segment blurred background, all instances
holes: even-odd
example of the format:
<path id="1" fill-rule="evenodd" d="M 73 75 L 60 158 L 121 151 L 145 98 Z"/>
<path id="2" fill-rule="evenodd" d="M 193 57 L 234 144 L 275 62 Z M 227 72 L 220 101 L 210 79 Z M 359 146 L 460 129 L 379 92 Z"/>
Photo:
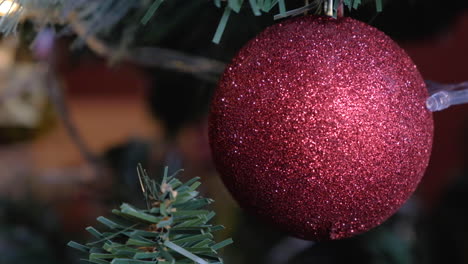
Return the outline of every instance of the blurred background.
<path id="1" fill-rule="evenodd" d="M 468 263 L 468 204 L 464 202 L 468 191 L 468 105 L 454 107 L 434 114 L 435 136 L 432 156 L 428 170 L 416 193 L 398 213 L 381 226 L 367 233 L 346 240 L 316 243 L 292 238 L 258 222 L 241 211 L 224 188 L 212 164 L 207 137 L 207 112 L 211 95 L 216 86 L 216 78 L 125 61 L 110 63 L 85 47 L 70 49 L 75 42 L 70 36 L 61 36 L 53 42 L 46 32 L 31 46 L 32 25 L 25 23 L 21 34 L 0 39 L 0 264 L 27 263 L 79 263 L 79 255 L 65 246 L 69 240 L 84 241 L 89 237 L 84 228 L 95 223 L 96 216 L 109 215 L 109 210 L 123 202 L 139 203 L 143 200 L 136 175 L 136 165 L 141 162 L 153 177 L 158 177 L 166 165 L 173 171 L 184 167 L 183 177 L 201 176 L 204 195 L 215 199 L 216 221 L 227 228 L 218 234 L 218 240 L 233 236 L 235 243 L 222 251 L 226 263 L 306 264 L 312 263 Z M 457 83 L 468 80 L 468 1 L 454 0 L 448 3 L 432 0 L 395 0 L 385 2 L 384 12 L 376 14 L 374 6 L 365 5 L 350 15 L 377 27 L 395 39 L 411 56 L 425 79 L 443 83 Z M 156 17 L 145 27 L 137 41 L 140 46 L 151 45 L 226 63 L 246 41 L 274 22 L 271 16 L 254 17 L 248 9 L 232 16 L 220 44 L 213 44 L 211 40 L 222 12 L 210 2 L 180 5 L 181 1 L 175 1 L 163 7 Z M 106 40 L 111 41 L 115 34 L 109 34 Z"/>

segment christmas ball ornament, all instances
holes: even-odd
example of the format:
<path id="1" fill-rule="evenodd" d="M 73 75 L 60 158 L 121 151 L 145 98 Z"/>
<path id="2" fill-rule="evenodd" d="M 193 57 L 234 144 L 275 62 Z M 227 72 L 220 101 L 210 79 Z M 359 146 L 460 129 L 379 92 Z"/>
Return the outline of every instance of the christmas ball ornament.
<path id="1" fill-rule="evenodd" d="M 430 156 L 433 133 L 433 122 L 431 114 L 425 107 L 425 101 L 428 96 L 423 79 L 408 55 L 386 35 L 373 27 L 349 18 L 334 19 L 325 17 L 308 16 L 285 21 L 268 28 L 243 47 L 227 68 L 214 95 L 210 113 L 209 135 L 214 161 L 224 183 L 242 207 L 295 236 L 312 240 L 341 239 L 366 231 L 380 224 L 395 212 L 412 194 L 423 175 Z"/>

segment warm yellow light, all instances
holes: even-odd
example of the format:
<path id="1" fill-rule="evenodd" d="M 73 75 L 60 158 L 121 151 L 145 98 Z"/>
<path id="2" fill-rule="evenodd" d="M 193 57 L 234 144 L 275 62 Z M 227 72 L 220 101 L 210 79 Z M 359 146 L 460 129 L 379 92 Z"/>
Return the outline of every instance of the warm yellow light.
<path id="1" fill-rule="evenodd" d="M 11 14 L 17 12 L 20 7 L 21 6 L 14 1 L 10 0 L 0 0 L 0 16 L 3 16 L 7 14 Z"/>

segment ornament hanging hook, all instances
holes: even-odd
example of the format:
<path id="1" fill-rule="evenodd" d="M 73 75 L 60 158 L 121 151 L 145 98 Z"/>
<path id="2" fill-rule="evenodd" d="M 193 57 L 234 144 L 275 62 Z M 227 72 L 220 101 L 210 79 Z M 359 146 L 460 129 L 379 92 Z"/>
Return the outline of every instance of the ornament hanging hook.
<path id="1" fill-rule="evenodd" d="M 330 17 L 334 17 L 334 12 L 333 8 L 334 4 L 334 0 L 329 0 L 324 2 L 324 10 L 326 15 Z"/>
<path id="2" fill-rule="evenodd" d="M 344 13 L 344 9 L 343 0 L 327 0 L 329 1 L 324 1 L 324 11 L 327 16 L 335 18 L 343 17 Z"/>

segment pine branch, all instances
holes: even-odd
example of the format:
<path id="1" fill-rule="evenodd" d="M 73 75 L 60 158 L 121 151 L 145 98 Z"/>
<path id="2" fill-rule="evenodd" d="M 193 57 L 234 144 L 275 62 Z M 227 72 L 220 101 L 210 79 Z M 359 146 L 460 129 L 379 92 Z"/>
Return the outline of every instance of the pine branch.
<path id="1" fill-rule="evenodd" d="M 215 216 L 214 212 L 202 208 L 214 200 L 200 197 L 196 189 L 200 186 L 199 177 L 183 183 L 175 177 L 177 173 L 169 176 L 167 166 L 160 184 L 148 177 L 140 164 L 137 169 L 144 196 L 147 202 L 147 209 L 139 209 L 131 205 L 124 203 L 117 209 L 111 210 L 115 217 L 111 219 L 100 216 L 97 220 L 107 227 L 107 231 L 103 232 L 88 226 L 87 231 L 94 236 L 95 240 L 84 245 L 72 241 L 67 245 L 88 254 L 87 262 L 99 264 L 125 264 L 129 263 L 142 264 L 196 263 L 200 264 L 223 263 L 222 259 L 218 256 L 218 250 L 232 243 L 232 239 L 227 239 L 217 244 L 213 239 L 213 232 L 224 228 L 220 226 L 214 226 L 208 222 Z"/>
<path id="2" fill-rule="evenodd" d="M 112 59 L 116 56 L 119 56 L 119 59 L 124 59 L 148 67 L 154 67 L 192 74 L 203 80 L 212 82 L 216 82 L 223 71 L 225 67 L 225 63 L 212 59 L 185 54 L 181 52 L 157 47 L 145 47 L 135 48 L 124 53 L 118 51 L 118 49 L 110 46 L 92 34 L 87 34 L 86 28 L 77 19 L 75 14 L 71 13 L 68 18 L 70 26 L 80 38 L 84 40 L 87 45 L 95 54 Z"/>
<path id="3" fill-rule="evenodd" d="M 90 49 L 99 56 L 110 57 L 112 53 L 112 50 L 94 35 L 89 32 L 87 27 L 79 21 L 77 13 L 71 12 L 67 17 L 68 24 L 72 29 L 81 39 L 85 41 L 89 49 Z"/>
<path id="4" fill-rule="evenodd" d="M 127 49 L 132 36 L 120 39 L 121 44 L 110 46 L 101 39 L 104 33 L 109 32 L 132 11 L 147 10 L 142 13 L 141 24 L 146 23 L 158 12 L 159 7 L 165 2 L 162 0 L 131 1 L 125 0 L 104 0 L 100 1 L 90 0 L 0 0 L 0 6 L 9 3 L 11 7 L 0 19 L 0 32 L 10 33 L 15 31 L 19 22 L 26 19 L 32 20 L 38 25 L 56 24 L 63 25 L 77 35 L 79 40 L 84 41 L 89 48 L 98 55 L 108 58 L 112 61 L 126 59 L 147 66 L 156 67 L 193 74 L 201 79 L 215 82 L 224 68 L 224 63 L 209 59 L 189 55 L 156 47 Z M 231 14 L 240 12 L 243 6 L 248 5 L 255 16 L 270 12 L 277 6 L 279 13 L 273 18 L 278 19 L 302 14 L 314 9 L 322 10 L 326 2 L 330 1 L 334 4 L 333 11 L 335 17 L 341 4 L 351 10 L 358 8 L 364 2 L 370 2 L 375 3 L 377 11 L 381 11 L 383 0 L 321 0 L 305 1 L 304 6 L 296 9 L 287 10 L 287 0 L 213 0 L 216 7 L 225 8 L 212 42 L 218 43 L 221 39 Z M 129 23 L 123 31 L 136 32 L 128 29 L 135 29 L 138 25 Z"/>
<path id="5" fill-rule="evenodd" d="M 133 11 L 144 11 L 139 22 L 144 25 L 149 22 L 163 4 L 165 0 L 142 0 L 138 1 L 118 0 L 102 0 L 98 1 L 92 0 L 0 0 L 0 5 L 12 7 L 4 14 L 0 14 L 0 32 L 5 33 L 10 33 L 15 31 L 19 22 L 25 19 L 33 20 L 36 24 L 43 25 L 50 23 L 55 24 L 62 24 L 68 25 L 74 21 L 79 23 L 83 28 L 87 35 L 98 35 L 111 32 L 118 24 Z M 329 1 L 333 2 L 333 16 L 337 16 L 336 15 L 340 1 L 350 10 L 358 8 L 362 1 L 368 2 L 373 1 L 375 4 L 377 12 L 382 12 L 383 0 L 322 0 L 305 1 L 304 6 L 291 10 L 287 10 L 287 0 L 213 0 L 214 5 L 225 10 L 221 18 L 212 42 L 219 43 L 230 17 L 231 13 L 239 13 L 243 7 L 248 5 L 252 11 L 253 15 L 259 16 L 265 13 L 269 13 L 276 8 L 278 13 L 276 19 L 296 15 L 312 9 L 319 9 L 325 5 Z M 70 14 L 73 14 L 73 19 L 69 19 Z M 131 28 L 137 25 L 130 25 Z M 137 21 L 129 23 L 139 23 Z"/>
<path id="6" fill-rule="evenodd" d="M 129 52 L 131 54 L 126 58 L 140 65 L 144 65 L 148 67 L 155 67 L 180 72 L 192 74 L 200 79 L 212 82 L 217 82 L 220 76 L 223 72 L 226 65 L 224 62 L 203 57 L 190 55 L 178 51 L 156 47 L 140 47 L 134 49 Z"/>

